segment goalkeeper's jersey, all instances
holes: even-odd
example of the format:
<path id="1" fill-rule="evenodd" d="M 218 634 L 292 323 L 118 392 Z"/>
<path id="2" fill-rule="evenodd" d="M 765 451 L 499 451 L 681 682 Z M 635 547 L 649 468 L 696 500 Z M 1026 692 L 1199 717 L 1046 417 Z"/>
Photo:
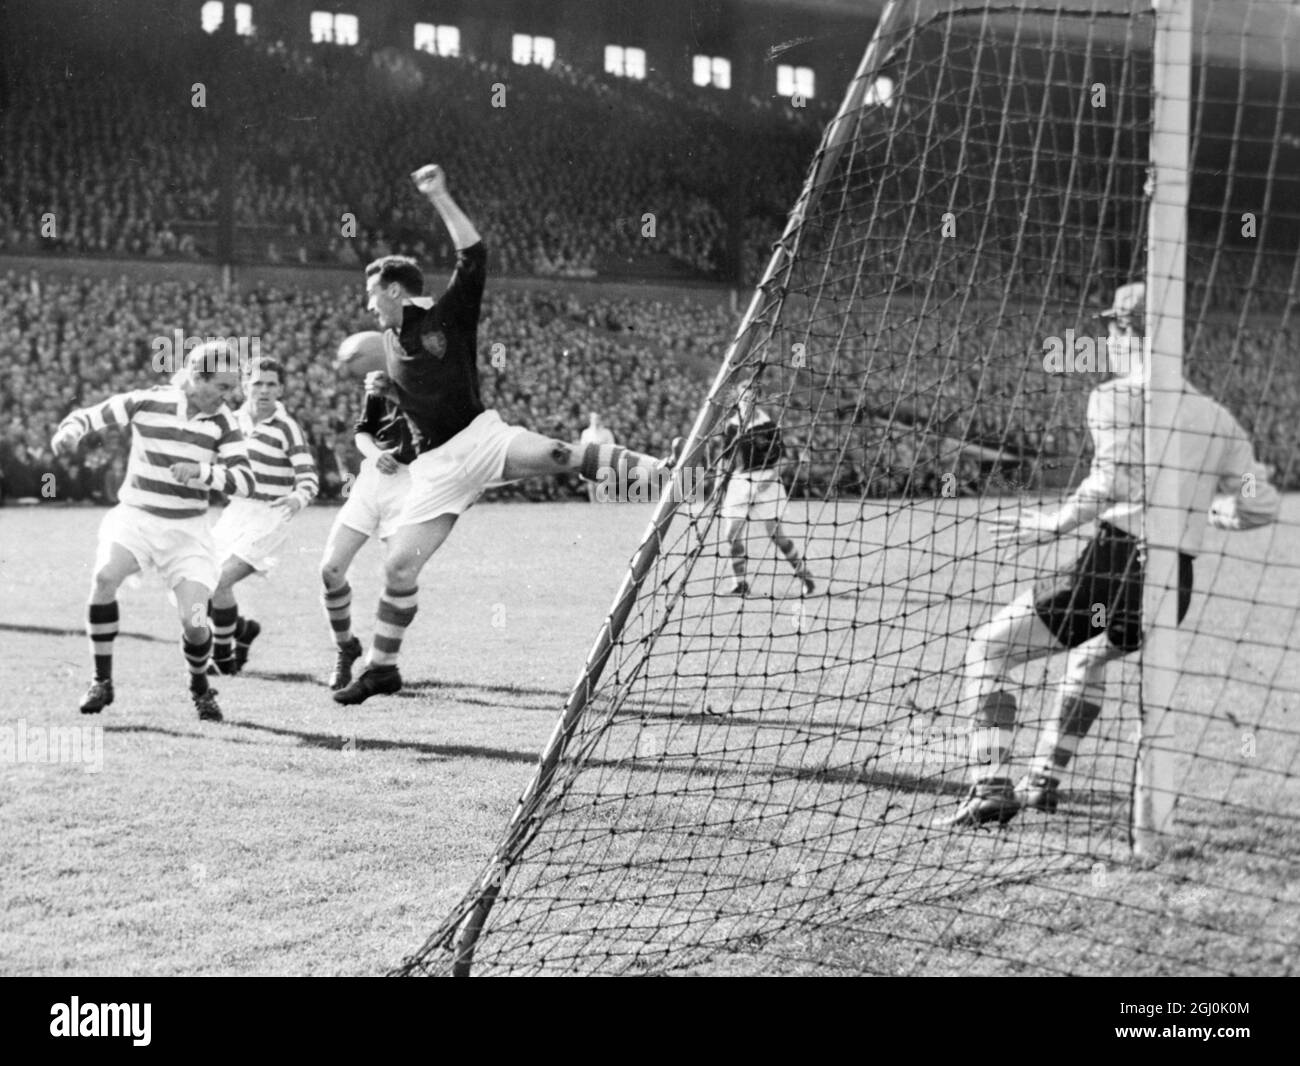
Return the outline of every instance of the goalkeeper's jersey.
<path id="1" fill-rule="evenodd" d="M 1223 516 L 1229 528 L 1249 529 L 1275 521 L 1281 503 L 1277 491 L 1269 482 L 1268 471 L 1256 459 L 1246 433 L 1227 410 L 1189 385 L 1185 385 L 1176 415 L 1180 501 L 1183 514 L 1179 550 L 1193 556 L 1200 550 L 1212 503 Z M 1138 538 L 1143 536 L 1146 484 L 1143 429 L 1146 416 L 1142 381 L 1122 377 L 1102 384 L 1089 396 L 1087 420 L 1095 451 L 1090 473 L 1074 494 L 1077 501 L 1096 500 L 1104 506 L 1098 518 Z"/>
<path id="2" fill-rule="evenodd" d="M 733 415 L 725 424 L 723 438 L 724 455 L 733 456 L 733 472 L 746 474 L 777 471 L 783 459 L 783 444 L 780 427 L 765 413 L 756 407 L 743 427 L 738 415 Z"/>

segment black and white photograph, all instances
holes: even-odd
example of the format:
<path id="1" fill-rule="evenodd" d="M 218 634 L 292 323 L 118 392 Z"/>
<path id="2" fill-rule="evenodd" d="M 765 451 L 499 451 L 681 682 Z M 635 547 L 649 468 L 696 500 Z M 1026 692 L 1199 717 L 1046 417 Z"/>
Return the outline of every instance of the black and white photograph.
<path id="1" fill-rule="evenodd" d="M 1271 0 L 9 0 L 0 29 L 0 976 L 60 980 L 23 1022 L 44 1040 L 147 1046 L 166 1012 L 142 978 L 192 998 L 186 978 L 609 976 L 963 978 L 978 984 L 884 984 L 903 999 L 1030 996 L 1055 1011 L 1052 976 L 1128 979 L 1076 1009 L 1083 1046 L 1256 1040 L 1266 1031 L 1256 987 L 1214 979 L 1300 974 L 1300 2 Z M 213 995 L 258 998 L 238 980 Z"/>

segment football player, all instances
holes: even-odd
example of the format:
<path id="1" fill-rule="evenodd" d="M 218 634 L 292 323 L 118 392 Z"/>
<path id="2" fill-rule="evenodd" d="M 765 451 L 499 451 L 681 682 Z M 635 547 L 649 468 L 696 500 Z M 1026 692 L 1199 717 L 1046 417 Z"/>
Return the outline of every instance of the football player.
<path id="1" fill-rule="evenodd" d="M 1048 542 L 1096 518 L 1097 530 L 1080 557 L 1058 571 L 1047 575 L 973 634 L 966 654 L 963 703 L 975 717 L 973 785 L 960 810 L 940 823 L 963 827 L 1009 821 L 1023 806 L 1049 812 L 1057 808 L 1060 779 L 1081 742 L 1102 711 L 1104 666 L 1142 646 L 1143 555 L 1141 549 L 1145 483 L 1143 436 L 1145 391 L 1143 383 L 1144 285 L 1120 286 L 1108 311 L 1110 367 L 1122 374 L 1096 388 L 1088 399 L 1087 420 L 1095 451 L 1090 473 L 1061 508 L 1053 512 L 1024 511 L 998 521 L 997 544 L 1021 547 Z M 1185 383 L 1178 399 L 1176 426 L 1181 445 L 1180 462 L 1188 480 L 1178 567 L 1178 619 L 1182 621 L 1192 597 L 1193 563 L 1207 524 L 1230 530 L 1254 529 L 1274 522 L 1281 502 L 1242 428 L 1222 406 Z M 1010 668 L 1059 651 L 1069 651 L 1064 674 L 1056 690 L 1051 723 L 1040 738 L 1030 772 L 1013 786 L 1009 773 L 1018 704 L 1006 678 Z"/>
<path id="2" fill-rule="evenodd" d="M 785 452 L 780 427 L 755 404 L 754 385 L 746 384 L 737 389 L 734 411 L 723 426 L 721 461 L 729 470 L 722 510 L 724 542 L 730 546 L 731 565 L 735 579 L 733 595 L 745 596 L 750 588 L 747 573 L 747 530 L 751 522 L 761 523 L 767 536 L 792 566 L 805 594 L 815 593 L 816 585 L 797 546 L 780 523 L 789 498 L 779 475 Z"/>
<path id="3" fill-rule="evenodd" d="M 213 636 L 207 624 L 207 603 L 219 581 L 220 567 L 208 520 L 208 501 L 211 490 L 248 497 L 256 487 L 243 438 L 228 403 L 239 387 L 238 351 L 226 341 L 210 341 L 192 350 L 170 385 L 114 395 L 94 406 L 74 411 L 61 422 L 51 442 L 56 455 L 72 455 L 84 434 L 113 425 L 132 427 L 132 445 L 118 504 L 102 520 L 86 621 L 95 675 L 79 708 L 84 715 L 98 713 L 113 703 L 113 643 L 119 629 L 118 588 L 127 577 L 147 567 L 159 571 L 174 595 L 182 629 L 182 649 L 189 668 L 189 689 L 200 720 L 220 721 L 223 716 L 207 678 Z"/>
<path id="4" fill-rule="evenodd" d="M 276 360 L 258 358 L 247 366 L 243 383 L 246 400 L 235 416 L 245 440 L 256 486 L 252 497 L 231 499 L 213 529 L 223 569 L 209 609 L 214 637 L 213 668 L 223 674 L 235 674 L 245 666 L 250 646 L 262 630 L 258 621 L 240 617 L 233 586 L 255 573 L 268 574 L 278 561 L 277 556 L 288 535 L 289 520 L 317 496 L 318 480 L 315 463 L 298 423 L 289 415 L 280 399 L 283 388 L 283 368 Z"/>
<path id="5" fill-rule="evenodd" d="M 367 304 L 383 332 L 384 368 L 397 404 L 409 422 L 418 455 L 409 465 L 411 484 L 389 542 L 375 632 L 363 671 L 332 697 L 341 704 L 357 704 L 374 695 L 399 692 L 402 683 L 397 663 L 403 638 L 417 611 L 419 574 L 450 533 L 460 515 L 475 502 L 489 484 L 540 475 L 576 473 L 590 480 L 614 479 L 617 485 L 627 485 L 638 470 L 653 480 L 668 464 L 610 443 L 578 446 L 508 425 L 481 401 L 477 357 L 477 335 L 486 268 L 486 248 L 477 230 L 450 194 L 442 168 L 429 164 L 411 176 L 442 219 L 457 251 L 457 265 L 447 289 L 437 298 L 423 296 L 424 280 L 420 266 L 409 257 L 387 255 L 366 267 Z"/>

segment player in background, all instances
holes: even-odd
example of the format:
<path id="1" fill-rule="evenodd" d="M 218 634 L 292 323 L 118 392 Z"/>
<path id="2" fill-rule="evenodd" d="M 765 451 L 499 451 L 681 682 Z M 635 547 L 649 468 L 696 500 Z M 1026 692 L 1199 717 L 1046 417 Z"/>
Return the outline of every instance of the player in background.
<path id="1" fill-rule="evenodd" d="M 214 638 L 213 667 L 222 674 L 237 674 L 246 663 L 249 647 L 262 630 L 257 621 L 240 617 L 233 586 L 255 573 L 267 574 L 277 563 L 277 554 L 287 538 L 290 519 L 316 497 L 319 488 L 316 466 L 299 425 L 280 402 L 284 377 L 282 365 L 273 359 L 258 358 L 245 367 L 244 390 L 247 398 L 235 416 L 245 441 L 256 484 L 252 497 L 230 499 L 213 531 L 223 568 L 209 609 Z"/>
<path id="2" fill-rule="evenodd" d="M 411 488 L 389 544 L 375 633 L 363 672 L 333 695 L 337 702 L 356 705 L 372 695 L 397 693 L 402 685 L 397 663 L 403 637 L 417 612 L 418 575 L 449 534 L 456 521 L 491 482 L 543 475 L 577 473 L 591 481 L 612 475 L 619 486 L 626 485 L 636 470 L 656 478 L 667 464 L 612 444 L 569 444 L 504 423 L 495 411 L 485 409 L 480 396 L 477 333 L 485 279 L 486 251 L 478 231 L 449 193 L 442 168 L 429 164 L 411 176 L 439 214 L 457 251 L 457 266 L 445 292 L 437 298 L 423 296 L 424 280 L 418 264 L 407 256 L 385 256 L 366 267 L 368 308 L 375 314 L 383 334 L 387 374 L 397 402 L 411 426 L 418 456 L 410 465 Z"/>
<path id="3" fill-rule="evenodd" d="M 182 629 L 182 648 L 189 670 L 189 689 L 201 720 L 221 721 L 221 712 L 207 678 L 213 638 L 207 623 L 207 603 L 218 583 L 220 570 L 208 520 L 208 501 L 211 490 L 246 496 L 254 491 L 254 478 L 243 439 L 227 402 L 239 388 L 238 351 L 226 341 L 212 341 L 193 349 L 170 385 L 117 394 L 96 405 L 71 412 L 60 424 L 51 442 L 55 455 L 71 455 L 84 434 L 113 425 L 132 427 L 132 443 L 119 503 L 102 520 L 86 619 L 95 676 L 79 707 L 83 714 L 98 713 L 115 700 L 112 678 L 113 642 L 119 630 L 118 588 L 125 578 L 147 567 L 158 570 L 174 595 Z"/>
<path id="4" fill-rule="evenodd" d="M 615 444 L 615 439 L 613 433 L 608 427 L 604 425 L 598 413 L 592 410 L 589 415 L 590 420 L 588 426 L 584 428 L 579 438 L 579 445 L 584 448 L 590 444 Z M 589 503 L 601 502 L 601 495 L 598 491 L 599 486 L 593 481 L 587 481 L 586 486 Z"/>
<path id="5" fill-rule="evenodd" d="M 363 413 L 355 425 L 355 442 L 364 459 L 357 477 L 346 492 L 347 498 L 330 531 L 320 568 L 323 585 L 322 600 L 336 646 L 336 663 L 329 679 L 330 690 L 339 690 L 351 682 L 353 664 L 365 651 L 359 639 L 353 635 L 351 613 L 352 589 L 346 578 L 353 559 L 369 538 L 377 536 L 386 546 L 396 529 L 396 522 L 410 488 L 409 465 L 417 456 L 407 421 L 391 397 L 387 374 L 377 370 L 366 376 Z"/>
<path id="6" fill-rule="evenodd" d="M 963 703 L 975 717 L 973 785 L 960 809 L 940 824 L 965 827 L 1010 820 L 1023 806 L 1048 812 L 1056 810 L 1060 779 L 1085 735 L 1101 713 L 1105 664 L 1142 647 L 1143 567 L 1140 538 L 1144 519 L 1143 382 L 1144 285 L 1120 286 L 1108 312 L 1110 368 L 1122 373 L 1091 392 L 1086 415 L 1095 453 L 1089 475 L 1056 512 L 1020 511 L 1014 518 L 998 519 L 997 544 L 1023 547 L 1051 541 L 1097 518 L 1099 527 L 1084 551 L 1073 563 L 1043 578 L 973 634 L 965 660 Z M 1194 559 L 1208 524 L 1227 530 L 1249 530 L 1274 522 L 1281 502 L 1242 428 L 1224 408 L 1184 382 L 1177 415 L 1186 510 L 1179 554 L 1178 618 L 1181 623 L 1191 601 Z M 1064 674 L 1056 689 L 1050 723 L 1041 735 L 1030 771 L 1013 787 L 1009 773 L 1018 705 L 1006 676 L 1011 668 L 1064 649 L 1069 652 Z"/>
<path id="7" fill-rule="evenodd" d="M 734 411 L 723 427 L 721 462 L 730 466 L 722 510 L 724 542 L 730 545 L 731 564 L 735 579 L 732 594 L 745 596 L 750 588 L 747 573 L 747 534 L 750 522 L 761 522 L 768 537 L 792 566 L 805 594 L 815 593 L 816 585 L 797 546 L 781 526 L 781 518 L 789 500 L 779 473 L 785 456 L 780 427 L 756 405 L 753 384 L 737 388 Z"/>

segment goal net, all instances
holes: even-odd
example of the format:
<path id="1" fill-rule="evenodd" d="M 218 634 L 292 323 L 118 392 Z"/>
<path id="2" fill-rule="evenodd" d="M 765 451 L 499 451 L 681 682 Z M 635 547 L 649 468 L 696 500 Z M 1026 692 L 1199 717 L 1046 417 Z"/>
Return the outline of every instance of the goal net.
<path id="1" fill-rule="evenodd" d="M 1168 5 L 1094 0 L 1087 3 L 890 3 L 808 172 L 803 190 L 689 437 L 675 489 L 655 504 L 652 520 L 518 810 L 464 900 L 396 972 L 415 973 L 1293 973 L 1300 930 L 1300 886 L 1291 874 L 1300 845 L 1300 503 L 1285 492 L 1300 483 L 1300 370 L 1297 325 L 1300 145 L 1300 17 L 1290 4 L 1260 0 Z M 1144 644 L 1123 655 L 1122 595 L 1076 565 L 1100 527 L 1092 520 L 1037 544 L 1003 544 L 997 531 L 1058 509 L 1100 468 L 1128 509 L 1115 523 L 1141 546 L 1124 566 L 1145 565 Z M 1194 538 L 1190 611 L 1173 625 L 1184 513 L 1171 528 L 1154 503 L 1191 499 L 1204 464 L 1215 464 L 1216 486 L 1258 521 L 1274 485 L 1283 492 L 1277 521 L 1245 533 L 1210 528 Z M 1134 321 L 1140 367 L 1128 386 L 1131 433 L 1099 423 L 1097 391 L 1116 357 L 1104 311 L 1134 282 L 1148 294 Z M 1010 817 L 952 826 L 975 777 L 999 760 L 1017 782 L 1047 765 L 1058 784 L 1053 811 L 1017 791 Z M 1186 398 L 1183 379 L 1239 423 L 1260 465 L 1225 474 L 1195 422 L 1155 417 Z M 1048 633 L 1085 631 L 1074 651 L 998 657 L 996 634 L 1019 602 L 1046 628 L 1041 603 L 1070 600 Z M 781 432 L 764 456 L 745 455 L 728 426 L 741 385 Z M 1081 668 L 1081 647 L 1114 652 Z M 1004 698 L 990 719 L 988 691 Z"/>

